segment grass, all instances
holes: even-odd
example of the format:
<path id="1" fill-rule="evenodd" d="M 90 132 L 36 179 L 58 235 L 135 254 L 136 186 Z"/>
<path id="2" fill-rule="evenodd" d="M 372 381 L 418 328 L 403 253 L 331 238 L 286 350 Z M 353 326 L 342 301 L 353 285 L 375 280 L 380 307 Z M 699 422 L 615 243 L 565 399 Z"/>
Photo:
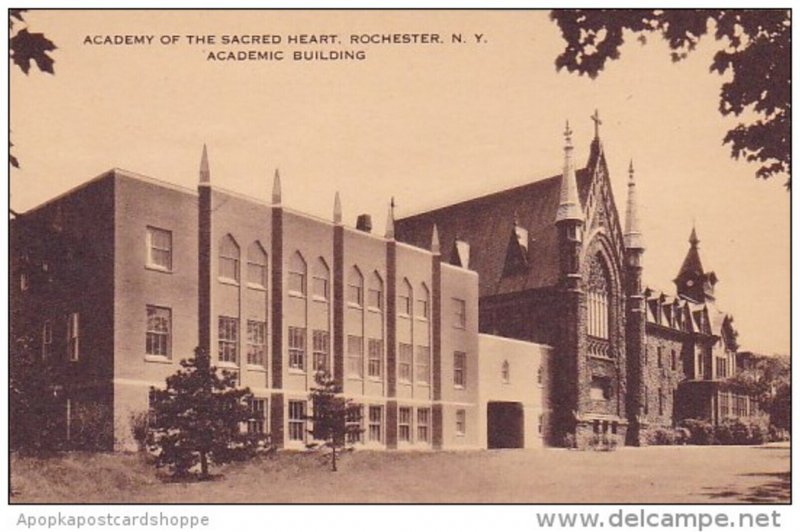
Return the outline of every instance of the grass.
<path id="1" fill-rule="evenodd" d="M 561 449 L 447 452 L 359 452 L 348 454 L 340 461 L 340 471 L 333 474 L 324 458 L 314 453 L 289 452 L 214 469 L 219 476 L 211 482 L 170 482 L 140 455 L 71 453 L 46 459 L 11 456 L 12 487 L 11 503 L 78 502 L 141 503 L 273 503 L 352 502 L 369 503 L 446 502 L 469 503 L 514 502 L 537 503 L 788 503 L 790 498 L 789 445 L 777 446 L 745 447 L 673 447 L 623 448 L 615 452 L 580 452 Z"/>

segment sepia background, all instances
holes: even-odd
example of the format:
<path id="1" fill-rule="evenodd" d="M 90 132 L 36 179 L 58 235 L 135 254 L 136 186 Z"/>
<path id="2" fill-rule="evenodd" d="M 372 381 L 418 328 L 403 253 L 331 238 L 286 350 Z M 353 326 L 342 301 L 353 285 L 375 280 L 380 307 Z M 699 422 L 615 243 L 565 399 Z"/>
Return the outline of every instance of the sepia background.
<path id="1" fill-rule="evenodd" d="M 56 44 L 54 75 L 10 69 L 12 142 L 21 167 L 10 174 L 10 207 L 19 213 L 115 166 L 189 187 L 195 187 L 202 143 L 208 143 L 213 183 L 268 200 L 274 167 L 281 168 L 284 205 L 330 218 L 335 190 L 342 193 L 345 222 L 354 225 L 358 213 L 372 213 L 375 227 L 382 228 L 390 196 L 396 197 L 398 217 L 561 173 L 564 120 L 571 120 L 578 162 L 586 160 L 594 126 L 589 117 L 597 107 L 603 120 L 601 132 L 618 208 L 622 214 L 628 163 L 632 157 L 636 168 L 642 226 L 648 246 L 644 258 L 644 280 L 649 286 L 668 291 L 685 255 L 693 220 L 697 227 L 705 267 L 719 274 L 719 307 L 735 316 L 743 350 L 789 353 L 789 195 L 780 176 L 766 182 L 753 178 L 757 166 L 732 160 L 721 139 L 737 121 L 718 113 L 719 90 L 726 77 L 708 73 L 715 47 L 707 36 L 685 62 L 671 63 L 666 43 L 654 38 L 643 47 L 630 37 L 618 61 L 611 62 L 596 80 L 556 71 L 554 61 L 565 45 L 547 11 L 150 11 L 37 11 L 26 14 L 29 31 L 42 32 Z M 293 62 L 208 62 L 209 50 L 269 49 L 273 47 L 188 45 L 185 38 L 170 47 L 156 43 L 160 34 L 336 34 L 396 33 L 484 34 L 486 44 L 306 46 L 306 50 L 367 50 L 365 61 Z M 155 34 L 151 46 L 84 46 L 86 35 Z"/>

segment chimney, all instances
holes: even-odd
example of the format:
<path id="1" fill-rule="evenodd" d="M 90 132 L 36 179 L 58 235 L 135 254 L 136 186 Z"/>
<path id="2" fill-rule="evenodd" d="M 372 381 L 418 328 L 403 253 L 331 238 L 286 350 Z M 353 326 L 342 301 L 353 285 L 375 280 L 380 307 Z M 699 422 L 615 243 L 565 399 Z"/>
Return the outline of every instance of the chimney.
<path id="1" fill-rule="evenodd" d="M 371 215 L 367 214 L 362 214 L 357 217 L 356 229 L 368 233 L 370 233 L 372 229 L 372 224 Z"/>

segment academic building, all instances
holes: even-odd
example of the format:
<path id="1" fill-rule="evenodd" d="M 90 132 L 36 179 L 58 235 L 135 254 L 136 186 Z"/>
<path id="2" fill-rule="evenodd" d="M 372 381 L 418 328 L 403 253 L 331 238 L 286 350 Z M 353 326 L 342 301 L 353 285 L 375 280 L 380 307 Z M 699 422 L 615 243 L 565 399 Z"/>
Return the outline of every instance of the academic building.
<path id="1" fill-rule="evenodd" d="M 294 211 L 282 203 L 280 176 L 276 171 L 270 203 L 216 187 L 204 147 L 197 189 L 188 189 L 116 168 L 11 220 L 11 338 L 26 338 L 42 364 L 58 375 L 59 418 L 65 441 L 119 449 L 132 447 L 131 418 L 148 410 L 149 388 L 163 383 L 198 346 L 211 354 L 213 365 L 231 372 L 254 393 L 252 430 L 267 432 L 278 447 L 303 449 L 308 441 L 309 394 L 317 370 L 328 370 L 362 410 L 356 447 L 383 449 L 525 448 L 560 445 L 572 438 L 581 447 L 600 435 L 637 446 L 653 428 L 672 427 L 684 417 L 720 420 L 757 414 L 757 404 L 721 385 L 737 368 L 737 345 L 731 317 L 715 308 L 716 275 L 702 268 L 695 230 L 673 294 L 658 293 L 643 287 L 641 261 L 645 247 L 638 221 L 634 173 L 631 165 L 624 230 L 611 189 L 603 149 L 597 128 L 586 165 L 576 169 L 570 131 L 567 127 L 562 174 L 399 220 L 390 206 L 386 231 L 374 232 L 368 215 L 359 216 L 355 228 L 344 224 L 338 193 L 330 221 Z"/>

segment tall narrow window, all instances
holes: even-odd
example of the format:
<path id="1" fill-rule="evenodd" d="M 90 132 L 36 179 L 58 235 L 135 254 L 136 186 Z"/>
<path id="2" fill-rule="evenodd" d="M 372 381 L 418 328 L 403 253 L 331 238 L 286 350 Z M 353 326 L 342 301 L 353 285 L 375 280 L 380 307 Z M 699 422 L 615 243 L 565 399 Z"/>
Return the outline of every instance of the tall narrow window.
<path id="1" fill-rule="evenodd" d="M 267 419 L 267 399 L 257 398 L 253 398 L 249 402 L 251 418 L 247 423 L 247 431 L 249 434 L 262 435 L 266 433 Z"/>
<path id="2" fill-rule="evenodd" d="M 147 257 L 147 266 L 153 268 L 168 271 L 172 271 L 172 234 L 170 231 L 153 227 L 147 227 L 146 239 Z"/>
<path id="3" fill-rule="evenodd" d="M 510 365 L 508 361 L 504 360 L 501 366 L 501 378 L 503 383 L 508 384 L 510 381 Z"/>
<path id="4" fill-rule="evenodd" d="M 79 313 L 74 312 L 68 315 L 68 327 L 67 337 L 68 357 L 70 361 L 78 361 L 80 354 L 79 329 Z"/>
<path id="5" fill-rule="evenodd" d="M 405 278 L 398 288 L 397 305 L 397 314 L 403 316 L 410 316 L 412 313 L 412 289 L 410 283 Z"/>
<path id="6" fill-rule="evenodd" d="M 295 252 L 290 259 L 288 278 L 288 287 L 290 294 L 302 296 L 305 296 L 306 292 L 306 276 L 307 272 L 306 263 L 302 256 L 299 252 Z"/>
<path id="7" fill-rule="evenodd" d="M 363 422 L 363 405 L 354 405 L 354 408 L 348 410 L 346 414 L 347 443 L 353 444 L 362 442 Z"/>
<path id="8" fill-rule="evenodd" d="M 453 367 L 454 386 L 458 388 L 464 388 L 466 385 L 466 353 L 458 351 L 454 352 Z"/>
<path id="9" fill-rule="evenodd" d="M 370 281 L 368 292 L 368 307 L 375 309 L 383 309 L 383 281 L 377 272 L 373 272 Z"/>
<path id="10" fill-rule="evenodd" d="M 658 368 L 662 368 L 663 367 L 662 348 L 663 347 L 659 346 L 657 348 L 657 364 Z"/>
<path id="11" fill-rule="evenodd" d="M 239 319 L 232 317 L 220 316 L 218 326 L 218 356 L 220 362 L 227 362 L 236 364 L 238 361 L 239 325 Z"/>
<path id="12" fill-rule="evenodd" d="M 400 343 L 398 353 L 398 381 L 401 382 L 408 383 L 412 382 L 412 368 L 413 346 L 410 344 Z"/>
<path id="13" fill-rule="evenodd" d="M 430 413 L 430 409 L 426 408 L 417 408 L 417 441 L 422 442 L 429 442 Z"/>
<path id="14" fill-rule="evenodd" d="M 349 377 L 358 378 L 363 378 L 363 338 L 359 336 L 348 335 L 348 354 L 347 352 L 348 361 L 347 368 Z"/>
<path id="15" fill-rule="evenodd" d="M 315 261 L 313 271 L 312 290 L 312 294 L 314 298 L 327 301 L 329 298 L 330 272 L 328 267 L 324 260 L 320 257 Z"/>
<path id="16" fill-rule="evenodd" d="M 223 238 L 220 244 L 219 255 L 219 278 L 229 281 L 239 282 L 239 278 L 240 251 L 239 247 L 231 235 L 227 234 Z"/>
<path id="17" fill-rule="evenodd" d="M 288 330 L 289 369 L 304 371 L 305 367 L 306 337 L 306 328 L 294 327 L 290 326 Z"/>
<path id="18" fill-rule="evenodd" d="M 146 349 L 145 353 L 148 355 L 170 358 L 171 354 L 171 310 L 167 308 L 148 305 L 146 307 L 147 328 L 146 335 Z"/>
<path id="19" fill-rule="evenodd" d="M 328 331 L 316 330 L 313 333 L 313 370 L 316 372 L 327 372 L 329 369 L 329 358 L 330 344 Z"/>
<path id="20" fill-rule="evenodd" d="M 44 321 L 42 328 L 42 347 L 41 354 L 43 360 L 47 360 L 51 357 L 52 353 L 53 338 L 52 335 L 52 323 L 49 321 Z"/>
<path id="21" fill-rule="evenodd" d="M 677 368 L 677 357 L 675 349 L 671 350 L 671 368 L 674 372 Z"/>
<path id="22" fill-rule="evenodd" d="M 247 320 L 247 363 L 250 365 L 266 367 L 266 322 L 258 320 Z"/>
<path id="23" fill-rule="evenodd" d="M 291 441 L 305 441 L 307 433 L 306 426 L 306 401 L 289 401 L 288 403 L 288 439 Z"/>
<path id="24" fill-rule="evenodd" d="M 400 407 L 398 410 L 398 441 L 403 442 L 411 442 L 412 411 L 412 409 L 407 407 Z"/>
<path id="25" fill-rule="evenodd" d="M 363 291 L 364 281 L 363 276 L 357 267 L 354 266 L 350 271 L 348 277 L 348 290 L 347 301 L 351 304 L 359 307 L 363 306 Z"/>
<path id="26" fill-rule="evenodd" d="M 544 371 L 542 366 L 540 365 L 537 370 L 537 384 L 542 385 L 543 385 L 544 377 Z"/>
<path id="27" fill-rule="evenodd" d="M 658 412 L 660 416 L 663 416 L 664 412 L 663 396 L 663 392 L 662 388 L 658 388 Z"/>
<path id="28" fill-rule="evenodd" d="M 466 303 L 464 300 L 456 298 L 452 298 L 454 313 L 454 326 L 458 328 L 466 328 Z"/>
<path id="29" fill-rule="evenodd" d="M 464 436 L 466 432 L 466 413 L 464 409 L 460 409 L 456 411 L 456 424 L 455 431 L 457 436 Z"/>
<path id="30" fill-rule="evenodd" d="M 382 377 L 383 355 L 383 340 L 370 338 L 368 342 L 368 377 L 375 379 L 379 379 Z"/>
<path id="31" fill-rule="evenodd" d="M 429 300 L 429 291 L 426 285 L 423 282 L 420 287 L 419 294 L 417 299 L 416 314 L 418 318 L 427 319 L 429 318 L 429 311 L 430 307 Z"/>
<path id="32" fill-rule="evenodd" d="M 254 242 L 249 246 L 247 256 L 247 285 L 255 288 L 267 288 L 267 255 L 263 248 L 259 242 Z"/>
<path id="33" fill-rule="evenodd" d="M 589 270 L 587 302 L 587 323 L 588 335 L 608 341 L 609 337 L 610 320 L 609 307 L 611 286 L 608 271 L 604 260 L 599 254 L 593 257 L 589 265 Z"/>
<path id="34" fill-rule="evenodd" d="M 383 435 L 382 429 L 383 417 L 383 406 L 369 406 L 369 441 L 381 442 Z"/>
<path id="35" fill-rule="evenodd" d="M 416 381 L 421 384 L 430 384 L 430 347 L 426 346 L 417 346 L 416 367 Z"/>

